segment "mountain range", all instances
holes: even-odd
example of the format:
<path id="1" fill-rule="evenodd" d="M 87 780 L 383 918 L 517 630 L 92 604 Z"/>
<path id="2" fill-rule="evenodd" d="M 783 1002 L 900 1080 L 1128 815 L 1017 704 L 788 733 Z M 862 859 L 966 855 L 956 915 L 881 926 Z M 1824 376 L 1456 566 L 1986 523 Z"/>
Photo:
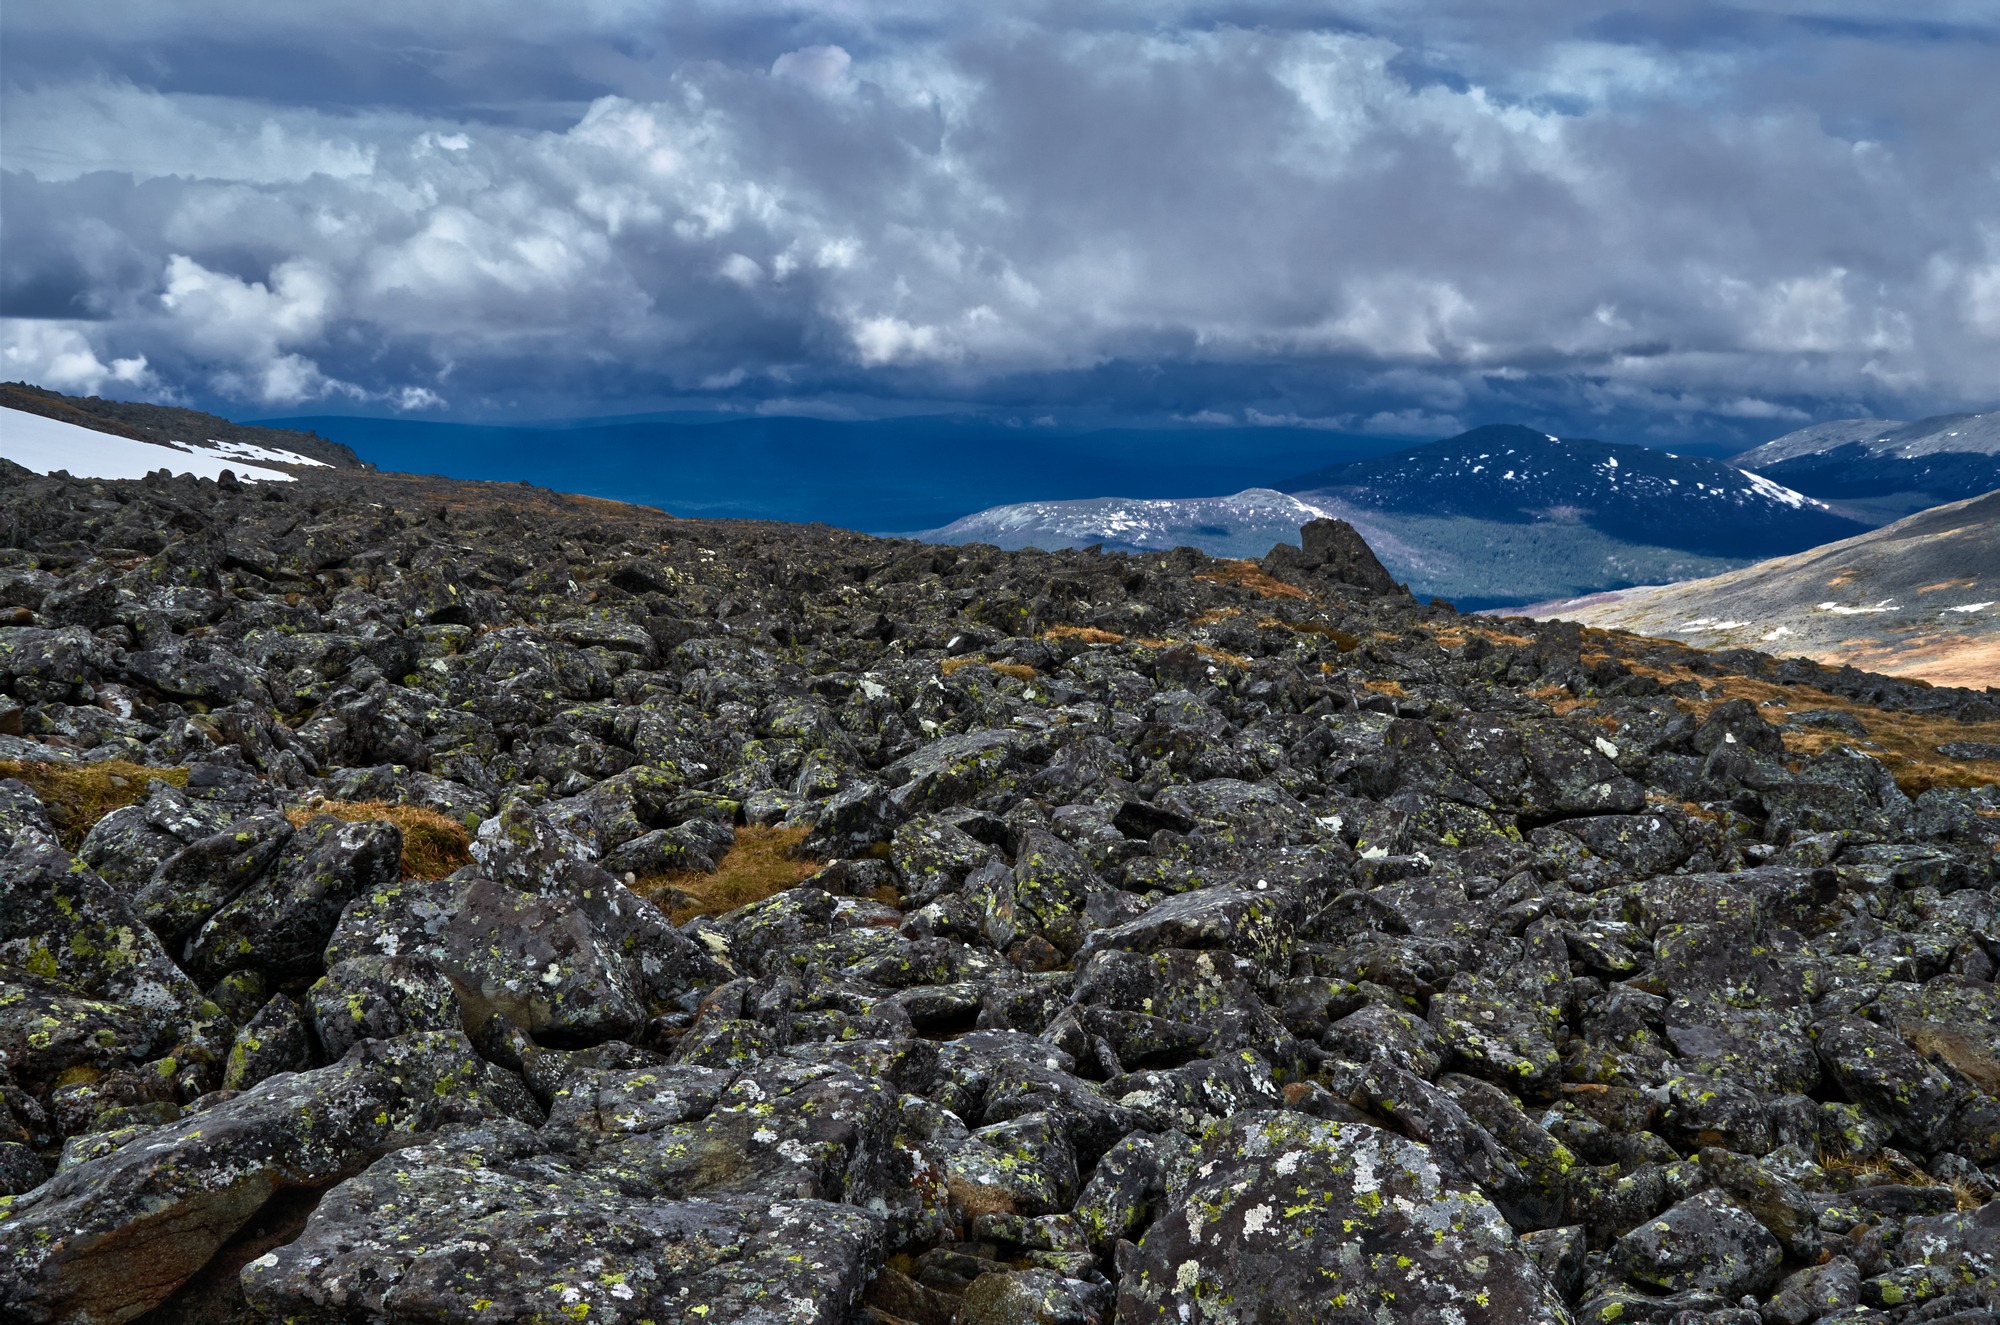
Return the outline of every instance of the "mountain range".
<path id="1" fill-rule="evenodd" d="M 1102 543 L 1108 548 L 1166 549 L 1183 543 L 1219 555 L 1249 556 L 1292 538 L 1304 510 L 1345 520 L 1362 533 L 1388 569 L 1420 596 L 1442 596 L 1467 609 L 1518 605 L 1610 588 L 1702 577 L 1863 532 L 1874 522 L 1722 461 L 1588 439 L 1562 439 L 1525 427 L 1497 424 L 1388 456 L 1368 457 L 1306 471 L 1276 485 L 1198 501 L 1036 501 L 986 509 L 921 535 L 934 541 L 1056 548 Z"/>
<path id="2" fill-rule="evenodd" d="M 790 417 L 654 416 L 509 427 L 327 417 L 262 428 L 168 406 L 72 398 L 17 383 L 0 385 L 0 406 L 95 432 L 91 443 L 44 440 L 15 458 L 31 468 L 70 467 L 88 450 L 99 466 L 201 472 L 314 462 L 523 481 L 657 505 L 678 514 L 816 520 L 885 532 L 934 526 L 918 536 L 944 543 L 1159 551 L 1187 544 L 1220 556 L 1258 557 L 1317 517 L 1344 519 L 1362 533 L 1391 572 L 1421 596 L 1442 596 L 1470 610 L 1514 606 L 1709 577 L 1854 536 L 1918 508 L 2000 486 L 2000 413 L 1941 416 L 1912 423 L 1872 417 L 1812 425 L 1726 461 L 1498 424 L 1402 451 L 1394 439 L 1354 437 L 1301 428 L 1077 430 L 942 416 L 861 423 Z M 144 446 L 113 458 L 106 433 Z M 983 497 L 985 508 L 950 519 Z"/>
<path id="3" fill-rule="evenodd" d="M 1510 523 L 1579 523 L 1622 541 L 1726 557 L 1765 556 L 1859 533 L 1866 526 L 1772 480 L 1713 459 L 1681 456 L 1645 447 L 1557 437 L 1518 425 L 1493 425 L 1402 453 L 1323 468 L 1276 485 L 1309 501 L 1324 497 L 1391 514 Z"/>
<path id="4" fill-rule="evenodd" d="M 1948 414 L 1911 422 L 1882 419 L 1847 419 L 1809 426 L 1732 457 L 1729 462 L 1875 522 L 2000 488 L 2000 410 L 1977 414 Z"/>

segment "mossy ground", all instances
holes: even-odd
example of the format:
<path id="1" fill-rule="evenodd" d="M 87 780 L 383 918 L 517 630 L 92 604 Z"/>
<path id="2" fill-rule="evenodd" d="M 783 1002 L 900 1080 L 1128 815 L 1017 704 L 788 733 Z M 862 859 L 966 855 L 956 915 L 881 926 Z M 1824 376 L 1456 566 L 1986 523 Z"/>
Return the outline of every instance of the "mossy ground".
<path id="1" fill-rule="evenodd" d="M 822 868 L 822 862 L 799 858 L 793 853 L 808 834 L 809 829 L 768 826 L 747 826 L 736 829 L 735 841 L 721 859 L 715 874 L 689 872 L 641 878 L 632 885 L 635 891 L 662 906 L 677 926 L 698 916 L 721 914 L 769 897 L 808 878 Z"/>
<path id="2" fill-rule="evenodd" d="M 182 788 L 188 784 L 187 768 L 151 768 L 120 760 L 85 764 L 0 760 L 0 778 L 15 778 L 27 785 L 47 808 L 60 839 L 66 848 L 74 851 L 93 826 L 111 812 L 145 799 L 150 782 L 163 781 Z"/>
<path id="3" fill-rule="evenodd" d="M 406 878 L 440 879 L 471 863 L 468 832 L 463 825 L 441 813 L 421 806 L 374 801 L 354 802 L 318 801 L 286 809 L 286 817 L 297 827 L 319 814 L 328 814 L 348 822 L 386 821 L 394 824 L 402 831 L 401 875 Z"/>

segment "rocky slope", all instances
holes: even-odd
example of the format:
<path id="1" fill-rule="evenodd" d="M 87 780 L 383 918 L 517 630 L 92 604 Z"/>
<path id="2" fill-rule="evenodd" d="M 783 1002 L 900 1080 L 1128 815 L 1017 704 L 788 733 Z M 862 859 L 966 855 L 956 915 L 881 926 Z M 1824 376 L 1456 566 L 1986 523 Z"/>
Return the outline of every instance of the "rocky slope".
<path id="1" fill-rule="evenodd" d="M 1708 647 L 1749 646 L 1950 684 L 1982 685 L 2000 678 L 2000 490 L 1975 499 L 1940 506 L 1864 535 L 1709 578 L 1530 606 L 1522 614 L 1580 621 L 1591 625 L 1680 638 Z"/>
<path id="2" fill-rule="evenodd" d="M 2000 1306 L 2000 994 L 1995 991 L 2000 696 L 1415 604 L 1345 527 L 1322 521 L 1263 562 L 925 546 L 814 527 L 695 521 L 532 489 L 325 470 L 288 484 L 37 479 L 13 469 L 0 492 L 0 844 L 0 1311 L 38 1322 L 1113 1322 L 1974 1322 Z M 455 869 L 412 850 L 463 826 Z M 791 852 L 776 882 L 745 862 Z"/>

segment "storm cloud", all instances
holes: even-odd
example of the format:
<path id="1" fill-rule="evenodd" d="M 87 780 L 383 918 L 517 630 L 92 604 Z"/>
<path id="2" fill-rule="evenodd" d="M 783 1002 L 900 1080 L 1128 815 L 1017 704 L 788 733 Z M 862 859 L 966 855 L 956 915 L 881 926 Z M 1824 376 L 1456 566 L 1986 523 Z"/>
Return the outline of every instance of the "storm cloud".
<path id="1" fill-rule="evenodd" d="M 1775 434 L 1811 416 L 1992 407 L 2000 390 L 2000 25 L 1989 4 L 1931 5 L 1921 25 L 1890 3 L 1595 6 L 1571 2 L 1118 7 L 873 5 L 130 4 L 7 7 L 0 235 L 0 372 L 54 387 L 286 410 L 311 401 L 461 414 L 590 413 L 694 403 L 841 413 L 957 407 L 1289 422 L 1418 435 L 1523 415 L 1644 435 Z"/>

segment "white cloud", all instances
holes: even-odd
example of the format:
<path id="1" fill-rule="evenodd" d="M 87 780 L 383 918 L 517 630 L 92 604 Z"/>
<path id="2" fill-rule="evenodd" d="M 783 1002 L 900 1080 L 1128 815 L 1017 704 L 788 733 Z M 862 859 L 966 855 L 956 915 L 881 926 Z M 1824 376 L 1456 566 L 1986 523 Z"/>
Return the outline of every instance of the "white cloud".
<path id="1" fill-rule="evenodd" d="M 770 73 L 774 78 L 795 83 L 821 93 L 832 93 L 848 90 L 854 84 L 850 74 L 852 60 L 848 52 L 838 45 L 818 45 L 787 52 L 773 62 Z"/>
<path id="2" fill-rule="evenodd" d="M 110 382 L 130 388 L 145 388 L 151 384 L 144 355 L 103 362 L 82 326 L 51 321 L 0 318 L 0 361 L 9 380 L 23 380 L 61 391 L 89 395 L 97 394 Z"/>
<path id="3" fill-rule="evenodd" d="M 977 394 L 991 379 L 1157 366 L 1123 388 L 1184 416 L 1206 409 L 1422 435 L 1541 389 L 1576 407 L 1789 423 L 1803 398 L 1913 397 L 1938 406 L 1990 404 L 2000 280 L 1987 230 L 2000 210 L 2000 149 L 1977 127 L 2000 117 L 2000 92 L 1950 43 L 1869 43 L 1783 22 L 1798 6 L 1759 6 L 1784 35 L 1676 47 L 1669 34 L 1608 40 L 1601 5 L 1348 2 L 1341 31 L 1183 20 L 1173 7 L 1106 7 L 1087 30 L 1058 28 L 1038 6 L 687 7 L 671 16 L 618 0 L 563 7 L 395 6 L 360 0 L 342 12 L 356 49 L 453 51 L 327 101 L 151 90 L 142 71 L 8 82 L 5 280 L 41 309 L 103 312 L 71 357 L 35 350 L 37 370 L 117 381 L 115 363 L 142 363 L 164 384 L 217 381 L 260 401 L 355 393 L 430 407 L 449 364 L 454 394 L 497 397 L 535 380 L 786 395 L 901 390 Z M 101 45 L 180 50 L 214 29 L 297 53 L 329 38 L 326 12 L 206 0 L 201 26 L 149 8 L 99 9 L 80 19 Z M 1185 365 L 1288 382 L 1289 403 L 1261 378 L 1232 399 L 1175 396 Z M 61 30 L 61 19 L 8 12 L 15 32 Z M 1886 6 L 1838 0 L 1843 14 L 1895 17 Z M 494 105 L 504 86 L 557 88 Z"/>
<path id="4" fill-rule="evenodd" d="M 95 171 L 119 171 L 141 179 L 181 176 L 272 185 L 303 181 L 318 173 L 339 179 L 365 176 L 373 170 L 377 148 L 310 111 L 250 108 L 232 98 L 156 92 L 126 82 L 94 81 L 29 89 L 10 82 L 0 92 L 0 115 L 7 123 L 9 162 L 45 180 L 67 180 Z M 378 124 L 356 125 L 364 133 L 378 131 Z"/>

